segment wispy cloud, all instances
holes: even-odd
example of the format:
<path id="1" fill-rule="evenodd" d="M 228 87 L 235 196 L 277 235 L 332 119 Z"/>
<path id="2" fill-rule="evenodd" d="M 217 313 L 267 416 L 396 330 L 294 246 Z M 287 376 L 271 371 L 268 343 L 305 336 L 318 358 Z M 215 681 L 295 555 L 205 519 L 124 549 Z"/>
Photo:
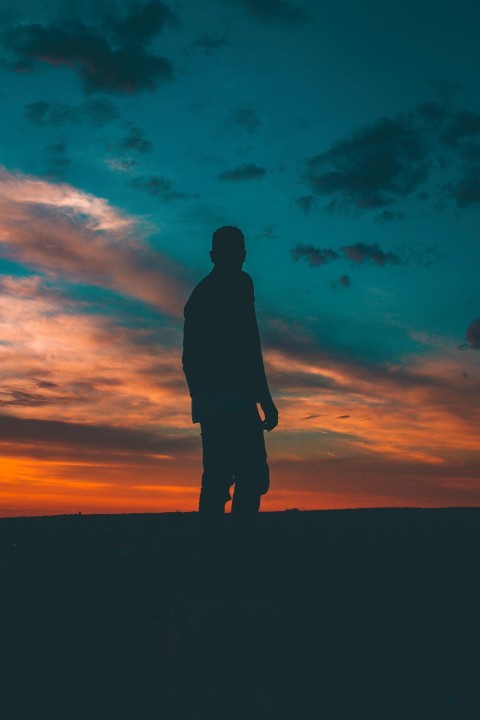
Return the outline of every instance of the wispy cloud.
<path id="1" fill-rule="evenodd" d="M 182 302 L 188 292 L 183 269 L 167 257 L 150 249 L 145 239 L 146 231 L 138 220 L 123 213 L 109 204 L 106 200 L 81 191 L 65 183 L 54 183 L 0 169 L 0 242 L 4 253 L 9 257 L 52 278 L 59 278 L 112 288 L 121 293 L 138 298 L 171 315 L 181 316 Z"/>
<path id="2" fill-rule="evenodd" d="M 315 445 L 320 439 L 326 451 L 330 446 L 328 433 L 332 434 L 338 457 L 342 456 L 342 439 L 337 436 L 339 432 L 348 432 L 346 440 L 349 454 L 385 456 L 392 460 L 440 465 L 460 462 L 460 458 L 478 455 L 477 430 L 480 414 L 475 398 L 480 388 L 480 374 L 474 357 L 464 353 L 452 342 L 445 342 L 423 355 L 411 355 L 399 364 L 368 364 L 353 361 L 326 351 L 312 338 L 294 343 L 295 334 L 288 349 L 270 334 L 266 357 L 267 371 L 279 400 L 283 427 L 299 433 L 297 439 L 307 458 L 315 451 Z M 350 415 L 342 418 L 342 427 L 338 425 L 339 415 Z M 463 366 L 467 377 L 458 370 Z M 466 399 L 466 382 L 470 398 Z M 315 430 L 319 435 L 307 435 Z"/>
<path id="3" fill-rule="evenodd" d="M 176 324 L 151 328 L 137 323 L 137 327 L 131 327 L 121 313 L 111 314 L 92 313 L 87 303 L 73 300 L 38 277 L 33 276 L 21 278 L 6 276 L 0 284 L 0 314 L 2 378 L 0 384 L 0 405 L 20 417 L 117 427 L 165 428 L 179 428 L 190 423 L 188 394 L 181 369 L 178 331 Z"/>

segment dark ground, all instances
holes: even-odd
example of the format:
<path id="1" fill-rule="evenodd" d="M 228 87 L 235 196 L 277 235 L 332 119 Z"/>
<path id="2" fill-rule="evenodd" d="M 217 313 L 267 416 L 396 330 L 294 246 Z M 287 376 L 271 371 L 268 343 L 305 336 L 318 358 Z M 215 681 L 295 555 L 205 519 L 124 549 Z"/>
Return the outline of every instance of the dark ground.
<path id="1" fill-rule="evenodd" d="M 480 718 L 479 571 L 480 509 L 377 509 L 370 510 L 261 513 L 259 517 L 258 565 L 246 598 L 206 612 L 191 602 L 195 576 L 196 513 L 69 516 L 0 519 L 1 639 L 2 675 L 1 716 L 6 720 L 17 718 L 159 718 L 188 720 L 306 718 L 453 718 Z"/>

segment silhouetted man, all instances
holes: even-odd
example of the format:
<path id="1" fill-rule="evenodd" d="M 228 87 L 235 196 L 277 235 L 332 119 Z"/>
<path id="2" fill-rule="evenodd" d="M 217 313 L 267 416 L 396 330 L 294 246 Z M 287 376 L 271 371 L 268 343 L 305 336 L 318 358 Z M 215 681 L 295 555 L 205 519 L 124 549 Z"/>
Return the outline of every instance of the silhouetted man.
<path id="1" fill-rule="evenodd" d="M 214 268 L 194 289 L 185 307 L 183 367 L 192 400 L 192 422 L 200 422 L 203 451 L 203 470 L 199 509 L 202 570 L 207 583 L 219 581 L 222 561 L 222 527 L 225 503 L 231 499 L 230 486 L 235 485 L 232 503 L 232 558 L 239 572 L 251 560 L 254 527 L 261 496 L 269 489 L 269 473 L 263 431 L 272 429 L 278 424 L 278 414 L 267 384 L 254 305 L 254 289 L 252 279 L 242 269 L 246 254 L 244 236 L 238 228 L 226 226 L 213 233 L 210 255 Z M 261 419 L 256 403 L 261 405 L 265 418 Z"/>

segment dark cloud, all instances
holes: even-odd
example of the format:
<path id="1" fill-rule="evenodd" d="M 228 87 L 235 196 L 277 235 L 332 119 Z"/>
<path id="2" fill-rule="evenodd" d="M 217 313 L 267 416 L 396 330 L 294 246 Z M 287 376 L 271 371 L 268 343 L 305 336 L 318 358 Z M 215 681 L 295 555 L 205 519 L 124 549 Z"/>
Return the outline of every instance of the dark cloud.
<path id="1" fill-rule="evenodd" d="M 54 179 L 62 179 L 67 169 L 71 164 L 71 159 L 66 156 L 66 144 L 62 142 L 58 143 L 54 143 L 49 145 L 44 148 L 44 152 L 47 158 L 48 164 L 48 168 L 45 174 L 48 177 Z"/>
<path id="2" fill-rule="evenodd" d="M 310 267 L 315 267 L 329 263 L 340 258 L 340 254 L 336 251 L 331 249 L 323 249 L 317 248 L 312 245 L 298 245 L 290 251 L 295 261 L 302 259 L 305 259 Z"/>
<path id="3" fill-rule="evenodd" d="M 382 224 L 399 220 L 405 219 L 406 215 L 402 212 L 394 212 L 390 210 L 385 209 L 380 213 L 376 216 L 375 221 Z"/>
<path id="4" fill-rule="evenodd" d="M 72 400 L 72 395 L 68 394 L 58 395 L 46 394 L 24 390 L 13 387 L 4 386 L 0 391 L 0 407 L 36 407 L 50 405 L 56 405 L 62 403 L 70 403 Z M 40 381 L 36 383 L 36 387 L 46 390 L 55 390 L 59 388 L 58 384 L 46 381 Z M 85 392 L 91 389 L 86 382 L 84 387 L 78 388 L 81 392 L 81 397 L 76 397 L 74 401 L 79 402 L 86 401 Z"/>
<path id="5" fill-rule="evenodd" d="M 76 106 L 60 103 L 54 103 L 43 101 L 37 101 L 26 105 L 24 113 L 26 118 L 30 121 L 38 125 L 61 125 L 66 123 L 83 124 L 98 128 L 120 118 L 120 114 L 116 105 L 106 98 L 92 98 Z"/>
<path id="6" fill-rule="evenodd" d="M 308 160 L 304 178 L 314 193 L 329 196 L 342 206 L 360 209 L 382 208 L 400 197 L 407 196 L 427 178 L 428 152 L 422 138 L 417 136 L 408 120 L 384 118 L 355 132 L 350 138 L 336 143 L 327 151 Z"/>
<path id="7" fill-rule="evenodd" d="M 329 248 L 319 248 L 312 245 L 298 245 L 290 251 L 294 260 L 305 259 L 311 267 L 316 267 L 341 259 L 343 254 L 344 258 L 359 264 L 366 262 L 370 262 L 379 265 L 384 265 L 388 263 L 395 264 L 401 263 L 399 258 L 390 251 L 386 252 L 382 251 L 377 244 L 370 245 L 362 243 L 357 243 L 354 245 L 344 246 L 340 248 L 340 252 Z M 340 284 L 347 287 L 350 283 L 348 276 L 344 275 L 344 279 Z"/>
<path id="8" fill-rule="evenodd" d="M 480 317 L 471 322 L 467 329 L 466 334 L 467 339 L 469 344 L 472 349 L 479 350 L 480 348 Z"/>
<path id="9" fill-rule="evenodd" d="M 277 237 L 276 233 L 275 232 L 275 226 L 272 224 L 268 224 L 270 225 L 265 226 L 262 231 L 263 232 L 259 233 L 257 237 L 261 238 L 272 239 L 276 239 Z"/>
<path id="10" fill-rule="evenodd" d="M 51 117 L 51 111 L 54 104 L 44 101 L 35 101 L 37 102 L 30 103 L 25 106 L 24 115 L 30 121 L 38 125 L 57 124 L 64 122 L 65 112 L 60 113 L 61 119 L 58 123 L 54 122 L 52 123 Z M 66 107 L 70 108 L 70 106 L 63 106 Z"/>
<path id="11" fill-rule="evenodd" d="M 372 244 L 370 245 L 358 242 L 354 245 L 344 246 L 341 249 L 346 258 L 357 264 L 368 262 L 382 266 L 388 263 L 393 264 L 400 264 L 400 259 L 390 251 L 386 252 L 382 251 L 378 245 L 379 244 Z"/>
<path id="12" fill-rule="evenodd" d="M 84 452 L 99 450 L 118 450 L 128 452 L 151 454 L 177 452 L 191 448 L 194 443 L 187 437 L 183 438 L 175 437 L 162 437 L 148 431 L 107 426 L 35 419 L 23 419 L 7 415 L 0 415 L 0 436 L 4 442 L 9 441 L 23 444 L 40 443 L 48 445 L 78 447 Z"/>
<path id="13" fill-rule="evenodd" d="M 480 204 L 480 164 L 470 167 L 466 167 L 463 176 L 457 184 L 447 186 L 453 196 L 456 200 L 459 207 L 463 208 L 469 206 Z"/>
<path id="14" fill-rule="evenodd" d="M 57 156 L 65 153 L 66 149 L 66 144 L 64 143 L 56 143 L 46 146 L 45 151 L 46 152 L 52 155 Z"/>
<path id="15" fill-rule="evenodd" d="M 207 55 L 211 54 L 215 51 L 220 49 L 228 44 L 228 37 L 226 34 L 220 35 L 214 35 L 204 34 L 196 40 L 192 42 L 188 49 L 200 49 Z"/>
<path id="16" fill-rule="evenodd" d="M 44 63 L 53 67 L 66 67 L 77 73 L 87 93 L 98 92 L 129 94 L 144 90 L 154 91 L 159 83 L 173 78 L 173 68 L 170 60 L 148 51 L 148 44 L 163 28 L 166 23 L 175 20 L 172 12 L 158 0 L 153 0 L 147 4 L 133 3 L 127 10 L 123 5 L 115 6 L 117 17 L 113 20 L 107 18 L 102 27 L 88 25 L 79 20 L 43 25 L 39 23 L 16 24 L 3 33 L 4 43 L 15 59 L 9 66 L 18 71 L 33 70 L 36 64 Z"/>
<path id="17" fill-rule="evenodd" d="M 467 138 L 480 137 L 480 114 L 466 110 L 453 113 L 448 122 L 446 129 L 441 137 L 442 142 L 451 146 L 457 146 L 463 140 Z"/>
<path id="18" fill-rule="evenodd" d="M 145 138 L 143 131 L 139 127 L 133 123 L 127 123 L 126 125 L 127 133 L 121 140 L 116 143 L 109 145 L 109 148 L 123 152 L 132 152 L 146 153 L 151 151 L 153 147 L 153 143 L 149 140 Z"/>
<path id="19" fill-rule="evenodd" d="M 309 215 L 313 208 L 316 202 L 315 196 L 311 195 L 306 195 L 295 199 L 295 201 L 302 210 L 305 215 Z"/>
<path id="20" fill-rule="evenodd" d="M 160 198 L 162 201 L 167 202 L 177 199 L 186 199 L 194 196 L 173 190 L 172 189 L 172 183 L 170 180 L 158 175 L 152 175 L 148 176 L 140 176 L 133 178 L 130 184 L 136 188 L 144 191 L 153 197 Z"/>
<path id="21" fill-rule="evenodd" d="M 480 113 L 467 110 L 453 110 L 448 104 L 429 101 L 421 103 L 393 118 L 383 118 L 354 132 L 348 137 L 335 143 L 326 151 L 307 160 L 303 179 L 315 195 L 331 198 L 325 207 L 328 212 L 356 210 L 380 210 L 375 219 L 381 223 L 403 220 L 406 213 L 392 210 L 391 206 L 404 199 L 414 195 L 421 200 L 431 200 L 434 209 L 444 209 L 448 200 L 453 200 L 459 208 L 480 204 Z M 438 183 L 435 191 L 419 187 L 428 180 L 431 170 L 447 174 L 445 183 Z M 311 211 L 310 194 L 296 200 L 305 212 Z"/>
<path id="22" fill-rule="evenodd" d="M 436 78 L 431 81 L 430 84 L 434 90 L 440 104 L 444 106 L 450 106 L 461 91 L 461 85 L 449 78 Z"/>
<path id="23" fill-rule="evenodd" d="M 474 164 L 480 162 L 480 142 L 469 142 L 464 144 L 461 151 L 462 158 L 468 165 Z"/>
<path id="24" fill-rule="evenodd" d="M 283 391 L 294 391 L 300 389 L 322 388 L 326 389 L 334 388 L 337 384 L 333 378 L 315 373 L 302 372 L 301 370 L 289 371 L 283 368 L 281 369 L 271 367 L 268 374 L 270 382 L 272 386 L 281 387 Z"/>
<path id="25" fill-rule="evenodd" d="M 58 388 L 58 384 L 54 382 L 45 380 L 40 380 L 37 382 L 37 386 L 41 388 L 50 389 L 54 389 Z"/>
<path id="26" fill-rule="evenodd" d="M 224 123 L 229 127 L 237 128 L 245 131 L 250 134 L 254 134 L 258 130 L 261 125 L 261 119 L 251 107 L 245 106 L 233 110 Z"/>
<path id="27" fill-rule="evenodd" d="M 347 275 L 342 274 L 338 279 L 338 280 L 332 282 L 331 284 L 332 288 L 336 289 L 341 288 L 349 288 L 351 285 L 351 281 L 349 276 Z"/>
<path id="28" fill-rule="evenodd" d="M 304 9 L 295 5 L 285 0 L 232 0 L 230 1 L 242 6 L 250 15 L 263 22 L 283 25 L 289 27 L 297 25 L 304 22 L 308 19 L 308 15 Z"/>
<path id="29" fill-rule="evenodd" d="M 428 267 L 444 258 L 436 246 L 420 246 L 417 244 L 409 244 L 408 243 L 397 246 L 397 250 L 400 254 L 403 263 L 408 264 L 416 264 Z"/>
<path id="30" fill-rule="evenodd" d="M 163 3 L 158 0 L 152 0 L 144 4 L 137 2 L 131 4 L 129 14 L 112 24 L 111 31 L 121 45 L 136 46 L 143 46 L 149 42 L 162 31 L 166 24 L 178 25 L 178 19 L 170 9 Z"/>
<path id="31" fill-rule="evenodd" d="M 220 180 L 229 181 L 240 181 L 256 179 L 263 177 L 266 173 L 266 169 L 258 166 L 252 163 L 247 164 L 243 164 L 232 169 L 221 173 L 218 177 Z"/>
<path id="32" fill-rule="evenodd" d="M 413 131 L 421 132 L 427 130 L 431 132 L 442 130 L 450 112 L 442 105 L 436 102 L 427 101 L 419 104 L 409 111 L 400 116 L 404 122 L 408 123 Z"/>
<path id="33" fill-rule="evenodd" d="M 1 393 L 6 397 L 0 397 L 0 407 L 16 406 L 21 407 L 35 407 L 45 405 L 51 402 L 42 394 L 16 390 L 5 390 Z"/>

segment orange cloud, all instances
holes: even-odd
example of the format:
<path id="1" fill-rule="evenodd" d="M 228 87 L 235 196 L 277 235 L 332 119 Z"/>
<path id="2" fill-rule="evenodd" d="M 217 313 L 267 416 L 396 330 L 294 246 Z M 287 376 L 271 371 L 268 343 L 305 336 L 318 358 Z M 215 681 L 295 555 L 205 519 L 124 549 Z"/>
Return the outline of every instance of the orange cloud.
<path id="1" fill-rule="evenodd" d="M 136 218 L 129 216 L 110 205 L 107 200 L 81 191 L 68 184 L 49 182 L 21 174 L 10 173 L 4 168 L 0 168 L 0 244 L 6 256 L 44 273 L 51 278 L 60 278 L 112 288 L 123 294 L 130 295 L 150 304 L 169 315 L 180 317 L 188 292 L 184 269 L 165 255 L 151 249 L 145 241 L 146 227 Z"/>
<path id="2" fill-rule="evenodd" d="M 334 455 L 376 453 L 403 460 L 419 461 L 436 465 L 446 462 L 463 452 L 477 451 L 480 414 L 476 399 L 480 390 L 480 372 L 472 354 L 465 353 L 455 345 L 445 342 L 424 355 L 405 358 L 403 364 L 374 367 L 322 355 L 314 362 L 311 357 L 303 357 L 277 349 L 266 352 L 267 373 L 275 379 L 281 413 L 281 427 L 297 436 L 296 453 L 301 456 L 321 455 L 330 452 Z"/>
<path id="3" fill-rule="evenodd" d="M 190 423 L 190 411 L 186 386 L 181 369 L 179 344 L 172 345 L 172 330 L 165 331 L 168 344 L 157 338 L 150 343 L 145 342 L 145 330 L 119 326 L 118 319 L 85 312 L 76 304 L 45 286 L 38 277 L 19 278 L 7 277 L 0 282 L 0 361 L 2 365 L 2 379 L 0 383 L 0 405 L 19 416 L 76 422 L 107 423 L 115 426 L 184 427 Z"/>

